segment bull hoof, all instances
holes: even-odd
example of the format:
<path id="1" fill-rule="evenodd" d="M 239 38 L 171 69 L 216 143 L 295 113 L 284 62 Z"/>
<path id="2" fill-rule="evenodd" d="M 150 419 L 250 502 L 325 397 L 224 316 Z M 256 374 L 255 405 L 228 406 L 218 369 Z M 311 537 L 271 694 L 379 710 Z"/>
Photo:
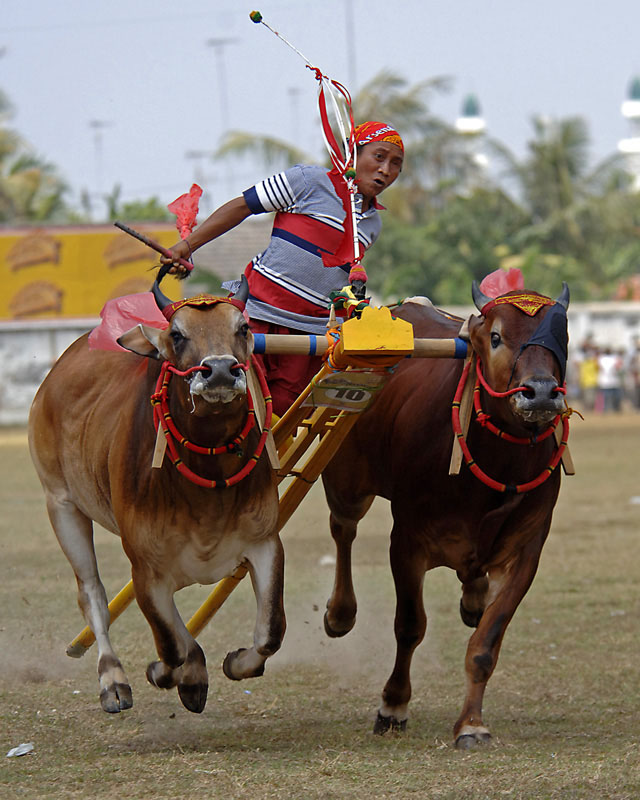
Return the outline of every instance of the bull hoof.
<path id="1" fill-rule="evenodd" d="M 129 709 L 133 706 L 132 693 L 130 686 L 126 684 L 117 683 L 106 689 L 100 693 L 100 700 L 102 709 L 108 713 L 118 713 L 123 710 Z"/>
<path id="2" fill-rule="evenodd" d="M 178 684 L 178 693 L 181 701 L 186 709 L 194 713 L 201 713 L 204 709 L 206 705 L 208 690 L 208 683 L 200 683 L 198 684 Z"/>
<path id="3" fill-rule="evenodd" d="M 463 622 L 466 625 L 473 628 L 477 628 L 479 624 L 482 617 L 483 611 L 478 611 L 472 612 L 467 610 L 464 606 L 461 598 L 460 603 L 460 615 Z"/>
<path id="4" fill-rule="evenodd" d="M 246 652 L 247 648 L 241 648 L 239 649 L 228 653 L 223 662 L 222 667 L 224 675 L 231 680 L 241 680 L 252 677 L 260 677 L 264 674 L 265 666 L 263 661 L 258 667 L 250 673 L 238 676 L 233 673 L 232 665 L 241 653 Z"/>
<path id="5" fill-rule="evenodd" d="M 329 622 L 328 615 L 328 611 L 326 611 L 323 619 L 325 632 L 328 637 L 333 638 L 339 638 L 344 636 L 351 631 L 355 623 L 355 618 L 348 623 L 347 626 L 340 630 L 332 627 Z"/>
<path id="6" fill-rule="evenodd" d="M 171 689 L 177 684 L 173 676 L 173 671 L 168 668 L 163 662 L 156 661 L 150 663 L 147 667 L 146 672 L 146 676 L 149 683 L 157 688 L 164 689 Z"/>
<path id="7" fill-rule="evenodd" d="M 490 743 L 492 739 L 491 735 L 488 733 L 479 733 L 475 734 L 466 734 L 458 736 L 455 742 L 455 748 L 462 750 L 469 750 L 474 749 L 479 746 L 484 746 Z"/>
<path id="8" fill-rule="evenodd" d="M 406 729 L 407 723 L 407 719 L 399 721 L 395 716 L 385 717 L 378 711 L 377 717 L 373 729 L 373 733 L 377 735 L 383 735 L 389 731 L 403 733 Z"/>

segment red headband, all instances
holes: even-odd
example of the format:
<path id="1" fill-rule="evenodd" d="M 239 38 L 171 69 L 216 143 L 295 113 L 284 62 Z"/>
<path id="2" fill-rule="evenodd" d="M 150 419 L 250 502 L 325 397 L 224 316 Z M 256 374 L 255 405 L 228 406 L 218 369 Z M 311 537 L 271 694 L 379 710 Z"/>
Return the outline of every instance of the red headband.
<path id="1" fill-rule="evenodd" d="M 542 307 L 555 305 L 556 301 L 546 297 L 524 292 L 497 298 L 490 301 L 482 308 L 481 312 L 484 317 L 495 305 L 508 304 L 513 305 L 526 314 L 530 316 L 535 316 Z"/>
<path id="2" fill-rule="evenodd" d="M 245 304 L 231 297 L 224 298 L 211 296 L 211 295 L 203 294 L 172 303 L 164 308 L 162 312 L 169 321 L 175 313 L 182 307 L 187 306 L 205 308 L 222 302 L 232 304 L 242 312 L 245 310 Z"/>
<path id="3" fill-rule="evenodd" d="M 404 154 L 404 147 L 402 139 L 396 130 L 385 123 L 376 121 L 367 121 L 357 126 L 354 133 L 356 145 L 361 146 L 377 141 L 386 142 L 398 146 Z"/>

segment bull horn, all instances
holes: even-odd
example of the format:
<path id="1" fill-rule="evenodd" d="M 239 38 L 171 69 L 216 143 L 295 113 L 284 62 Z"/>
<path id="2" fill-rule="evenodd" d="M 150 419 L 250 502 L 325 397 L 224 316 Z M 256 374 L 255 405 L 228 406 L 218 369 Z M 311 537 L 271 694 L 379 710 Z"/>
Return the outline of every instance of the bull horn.
<path id="1" fill-rule="evenodd" d="M 472 280 L 472 295 L 473 301 L 477 309 L 482 313 L 482 310 L 486 304 L 488 304 L 493 299 L 482 292 L 476 280 Z"/>
<path id="2" fill-rule="evenodd" d="M 243 304 L 246 304 L 249 294 L 249 286 L 248 281 L 246 275 L 242 274 L 240 282 L 240 285 L 237 291 L 233 294 L 233 299 Z"/>
<path id="3" fill-rule="evenodd" d="M 162 279 L 167 273 L 171 267 L 171 264 L 166 264 L 160 269 L 151 289 L 158 307 L 162 311 L 173 302 L 167 297 L 163 293 L 159 288 L 159 284 Z"/>
<path id="4" fill-rule="evenodd" d="M 570 294 L 568 284 L 563 280 L 562 287 L 562 291 L 559 297 L 554 301 L 562 305 L 567 311 L 569 306 Z"/>

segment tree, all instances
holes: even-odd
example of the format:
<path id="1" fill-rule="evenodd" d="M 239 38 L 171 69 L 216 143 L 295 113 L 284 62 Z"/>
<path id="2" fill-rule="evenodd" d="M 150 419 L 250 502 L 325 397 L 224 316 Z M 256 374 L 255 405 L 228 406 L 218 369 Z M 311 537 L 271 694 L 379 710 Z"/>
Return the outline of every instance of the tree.
<path id="1" fill-rule="evenodd" d="M 0 222 L 22 223 L 29 222 L 60 221 L 63 217 L 66 209 L 64 201 L 64 196 L 68 189 L 65 183 L 59 175 L 55 166 L 35 154 L 23 139 L 14 131 L 7 127 L 7 123 L 11 116 L 12 110 L 6 95 L 0 91 Z"/>
<path id="2" fill-rule="evenodd" d="M 119 220 L 126 220 L 133 222 L 149 221 L 154 222 L 170 222 L 176 218 L 169 212 L 165 204 L 155 196 L 145 200 L 136 200 L 125 202 L 120 202 L 121 184 L 116 184 L 111 193 L 105 196 L 107 207 L 107 218 L 112 221 Z"/>

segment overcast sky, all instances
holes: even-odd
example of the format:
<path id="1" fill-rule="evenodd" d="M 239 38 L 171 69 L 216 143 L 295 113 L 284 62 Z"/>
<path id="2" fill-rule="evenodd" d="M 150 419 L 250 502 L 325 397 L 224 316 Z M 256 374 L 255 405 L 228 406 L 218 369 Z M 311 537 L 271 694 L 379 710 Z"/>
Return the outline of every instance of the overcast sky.
<path id="1" fill-rule="evenodd" d="M 55 164 L 73 189 L 70 199 L 77 200 L 80 190 L 107 191 L 120 182 L 125 200 L 155 195 L 167 202 L 188 189 L 200 166 L 216 206 L 263 176 L 237 166 L 231 176 L 222 167 L 186 154 L 213 150 L 225 128 L 273 134 L 293 141 L 320 157 L 323 153 L 317 125 L 316 82 L 299 58 L 263 26 L 253 24 L 247 17 L 252 8 L 237 0 L 112 0 L 102 3 L 73 0 L 2 0 L 0 84 L 16 108 L 11 124 L 40 154 Z M 347 84 L 352 92 L 386 67 L 414 82 L 441 74 L 454 78 L 452 93 L 433 98 L 433 111 L 453 123 L 468 92 L 476 93 L 490 133 L 520 155 L 524 153 L 534 113 L 558 117 L 581 115 L 587 120 L 593 143 L 593 162 L 612 154 L 629 129 L 619 110 L 633 76 L 640 74 L 640 0 L 367 0 L 254 0 L 267 23 L 280 32 L 326 74 Z M 349 18 L 355 19 L 353 42 L 348 42 Z M 224 40 L 224 45 L 208 46 L 209 39 Z"/>

